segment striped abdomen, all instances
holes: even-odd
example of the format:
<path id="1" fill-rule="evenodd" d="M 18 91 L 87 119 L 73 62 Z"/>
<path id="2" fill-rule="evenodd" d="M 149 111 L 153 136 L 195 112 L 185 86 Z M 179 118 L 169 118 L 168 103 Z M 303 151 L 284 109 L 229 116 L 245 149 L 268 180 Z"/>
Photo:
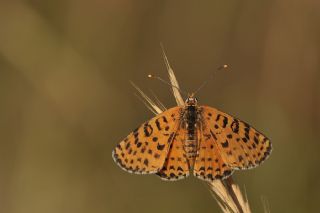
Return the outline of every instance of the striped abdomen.
<path id="1" fill-rule="evenodd" d="M 187 158 L 190 166 L 193 166 L 194 162 L 197 152 L 197 144 L 196 129 L 197 113 L 196 106 L 187 106 L 186 109 L 184 119 L 185 127 L 187 131 L 186 139 L 183 147 L 186 153 Z"/>

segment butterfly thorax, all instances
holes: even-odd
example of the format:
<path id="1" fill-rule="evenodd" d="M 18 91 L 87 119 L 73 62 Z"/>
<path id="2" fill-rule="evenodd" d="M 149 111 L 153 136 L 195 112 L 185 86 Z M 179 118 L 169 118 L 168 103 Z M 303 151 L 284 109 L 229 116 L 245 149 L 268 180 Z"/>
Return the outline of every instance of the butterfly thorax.
<path id="1" fill-rule="evenodd" d="M 184 127 L 186 130 L 186 135 L 185 137 L 186 139 L 183 145 L 184 145 L 184 149 L 186 153 L 186 156 L 188 160 L 191 167 L 193 167 L 194 162 L 197 152 L 197 146 L 198 142 L 197 141 L 196 130 L 197 126 L 198 114 L 197 100 L 195 98 L 189 97 L 186 102 L 185 111 L 183 119 L 183 123 Z"/>

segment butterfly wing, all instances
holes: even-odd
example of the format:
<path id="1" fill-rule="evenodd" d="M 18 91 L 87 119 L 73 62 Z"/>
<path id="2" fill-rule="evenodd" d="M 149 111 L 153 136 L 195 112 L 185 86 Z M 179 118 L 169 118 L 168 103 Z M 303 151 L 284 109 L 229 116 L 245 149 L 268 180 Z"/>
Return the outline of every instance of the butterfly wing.
<path id="1" fill-rule="evenodd" d="M 199 147 L 197 155 L 194 166 L 193 172 L 195 176 L 201 179 L 211 181 L 215 179 L 221 179 L 231 175 L 233 171 L 224 158 L 218 145 L 218 143 L 215 137 L 207 126 L 204 126 L 203 122 L 199 122 L 199 127 L 197 131 Z"/>
<path id="2" fill-rule="evenodd" d="M 180 114 L 183 107 L 174 107 L 154 117 L 137 128 L 115 147 L 112 153 L 113 158 L 120 167 L 128 172 L 140 174 L 155 173 L 159 171 L 163 166 L 175 134 L 179 127 L 180 121 Z"/>
<path id="3" fill-rule="evenodd" d="M 158 175 L 159 175 L 161 179 L 166 180 L 179 180 L 188 177 L 189 175 L 190 168 L 189 163 L 187 160 L 185 151 L 183 148 L 183 144 L 185 140 L 186 134 L 186 130 L 180 126 L 180 127 L 176 133 L 172 142 L 167 156 L 164 165 L 161 169 L 157 174 Z"/>
<path id="4" fill-rule="evenodd" d="M 205 179 L 219 179 L 224 178 L 231 174 L 234 169 L 247 169 L 255 167 L 261 164 L 269 155 L 271 153 L 272 147 L 270 140 L 261 133 L 246 123 L 214 108 L 206 106 L 201 106 L 199 109 L 201 116 L 201 128 L 203 140 L 200 144 L 199 156 L 197 157 L 195 165 L 195 175 Z M 210 156 L 210 158 L 217 158 L 209 165 L 208 162 L 201 163 L 201 159 L 206 156 Z M 218 173 L 212 172 L 212 175 L 205 173 L 201 174 L 202 170 L 199 168 L 203 167 L 206 172 L 209 166 L 214 170 L 220 172 Z M 201 153 L 201 146 L 206 147 Z"/>

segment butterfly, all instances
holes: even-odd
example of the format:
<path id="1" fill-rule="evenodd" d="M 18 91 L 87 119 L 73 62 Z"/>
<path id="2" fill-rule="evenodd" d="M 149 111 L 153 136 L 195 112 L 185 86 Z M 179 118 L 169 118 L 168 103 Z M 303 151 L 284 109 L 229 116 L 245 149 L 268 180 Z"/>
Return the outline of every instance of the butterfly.
<path id="1" fill-rule="evenodd" d="M 211 181 L 217 179 L 223 179 L 229 176 L 236 170 L 241 170 L 253 168 L 259 165 L 267 159 L 272 149 L 272 145 L 269 139 L 250 125 L 230 115 L 209 106 L 199 106 L 196 98 L 192 93 L 186 100 L 184 106 L 178 106 L 169 109 L 147 121 L 137 128 L 115 147 L 112 153 L 114 161 L 123 169 L 131 173 L 140 174 L 155 174 L 166 180 L 179 180 L 188 177 L 190 173 L 199 178 L 204 180 Z"/>

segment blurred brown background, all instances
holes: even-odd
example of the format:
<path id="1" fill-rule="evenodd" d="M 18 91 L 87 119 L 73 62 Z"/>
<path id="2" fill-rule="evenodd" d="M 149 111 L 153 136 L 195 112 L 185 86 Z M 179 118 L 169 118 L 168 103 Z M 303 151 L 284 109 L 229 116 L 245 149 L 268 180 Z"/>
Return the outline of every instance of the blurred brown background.
<path id="1" fill-rule="evenodd" d="M 221 212 L 203 182 L 192 177 L 180 182 L 164 182 L 154 176 L 140 176 L 126 173 L 116 166 L 111 157 L 111 149 L 133 129 L 147 119 L 153 116 L 133 94 L 134 90 L 128 80 L 133 81 L 145 91 L 153 90 L 168 108 L 175 103 L 168 86 L 147 79 L 146 74 L 151 73 L 167 77 L 159 43 L 163 43 L 172 66 L 183 89 L 193 92 L 219 65 L 228 63 L 231 71 L 218 73 L 198 95 L 200 103 L 210 105 L 241 118 L 251 124 L 271 138 L 275 147 L 270 159 L 258 169 L 235 173 L 234 178 L 241 186 L 245 186 L 253 212 L 263 212 L 261 197 L 267 198 L 272 212 L 318 212 L 320 199 L 319 135 L 320 109 L 320 27 L 320 2 L 315 0 L 241 1 L 138 1 L 118 0 L 102 1 L 48 0 L 11 1 L 1 0 L 0 5 L 0 213 L 137 212 Z"/>

